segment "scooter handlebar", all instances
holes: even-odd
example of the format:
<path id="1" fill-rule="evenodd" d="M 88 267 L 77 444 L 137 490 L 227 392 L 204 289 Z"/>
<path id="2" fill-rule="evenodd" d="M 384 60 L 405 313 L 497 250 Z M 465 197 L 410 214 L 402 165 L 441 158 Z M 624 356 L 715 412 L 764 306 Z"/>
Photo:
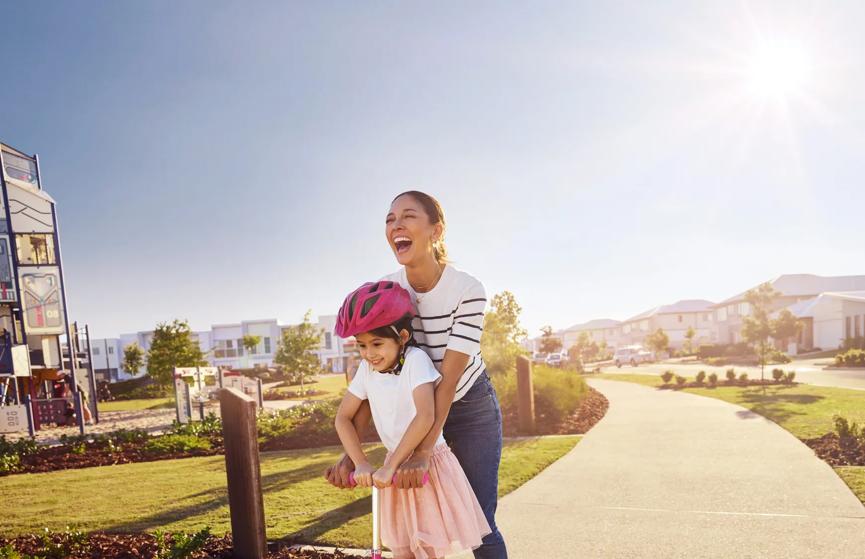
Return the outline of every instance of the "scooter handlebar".
<path id="1" fill-rule="evenodd" d="M 349 477 L 349 484 L 353 487 L 357 485 L 357 483 L 354 477 L 354 472 L 350 472 Z M 425 485 L 429 482 L 429 473 L 425 472 L 422 480 L 422 484 Z M 395 474 L 392 479 L 392 483 L 396 483 L 398 476 Z"/>

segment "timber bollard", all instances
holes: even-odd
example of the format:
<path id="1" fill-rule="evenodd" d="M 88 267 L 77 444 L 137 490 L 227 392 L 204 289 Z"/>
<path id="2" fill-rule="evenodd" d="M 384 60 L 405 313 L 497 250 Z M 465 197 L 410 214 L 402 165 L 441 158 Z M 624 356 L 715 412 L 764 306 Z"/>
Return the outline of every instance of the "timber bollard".
<path id="1" fill-rule="evenodd" d="M 532 377 L 532 367 L 531 362 L 526 356 L 517 356 L 516 361 L 517 377 L 519 430 L 523 434 L 535 434 L 535 420 L 534 401 Z"/>
<path id="2" fill-rule="evenodd" d="M 267 555 L 267 551 L 256 420 L 256 400 L 232 388 L 219 389 L 219 397 L 224 439 L 227 480 L 234 556 L 240 559 L 262 559 Z"/>

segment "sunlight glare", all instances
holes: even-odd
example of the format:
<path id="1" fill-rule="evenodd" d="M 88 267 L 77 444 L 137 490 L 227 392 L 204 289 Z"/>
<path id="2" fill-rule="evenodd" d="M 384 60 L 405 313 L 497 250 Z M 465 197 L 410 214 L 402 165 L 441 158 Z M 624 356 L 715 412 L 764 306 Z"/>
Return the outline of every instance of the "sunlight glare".
<path id="1" fill-rule="evenodd" d="M 750 86 L 754 94 L 763 97 L 782 98 L 799 93 L 807 86 L 811 79 L 812 69 L 812 62 L 810 54 L 799 45 L 788 42 L 776 42 L 762 45 L 757 49 L 752 58 L 748 70 L 748 75 Z"/>

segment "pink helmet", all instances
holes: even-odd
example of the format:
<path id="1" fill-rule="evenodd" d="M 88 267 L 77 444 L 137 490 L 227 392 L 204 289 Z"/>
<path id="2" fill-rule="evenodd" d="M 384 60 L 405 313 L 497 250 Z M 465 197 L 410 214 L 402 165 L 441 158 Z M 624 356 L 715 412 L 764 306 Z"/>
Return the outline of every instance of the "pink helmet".
<path id="1" fill-rule="evenodd" d="M 335 328 L 335 333 L 342 338 L 346 338 L 382 327 L 391 325 L 408 314 L 414 316 L 411 300 L 409 293 L 397 283 L 390 281 L 380 281 L 372 283 L 365 283 L 347 296 L 339 311 Z"/>

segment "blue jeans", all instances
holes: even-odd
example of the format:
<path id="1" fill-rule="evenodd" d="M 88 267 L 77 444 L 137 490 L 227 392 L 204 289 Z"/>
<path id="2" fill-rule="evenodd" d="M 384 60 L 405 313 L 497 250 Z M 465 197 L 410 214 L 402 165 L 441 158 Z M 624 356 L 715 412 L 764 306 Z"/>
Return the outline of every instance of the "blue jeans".
<path id="1" fill-rule="evenodd" d="M 483 538 L 483 544 L 473 552 L 476 559 L 507 559 L 507 552 L 503 538 L 495 523 L 495 514 L 497 506 L 498 472 L 502 449 L 502 417 L 496 394 L 485 371 L 478 378 L 463 398 L 453 403 L 443 429 L 444 436 L 463 469 L 493 532 Z"/>

